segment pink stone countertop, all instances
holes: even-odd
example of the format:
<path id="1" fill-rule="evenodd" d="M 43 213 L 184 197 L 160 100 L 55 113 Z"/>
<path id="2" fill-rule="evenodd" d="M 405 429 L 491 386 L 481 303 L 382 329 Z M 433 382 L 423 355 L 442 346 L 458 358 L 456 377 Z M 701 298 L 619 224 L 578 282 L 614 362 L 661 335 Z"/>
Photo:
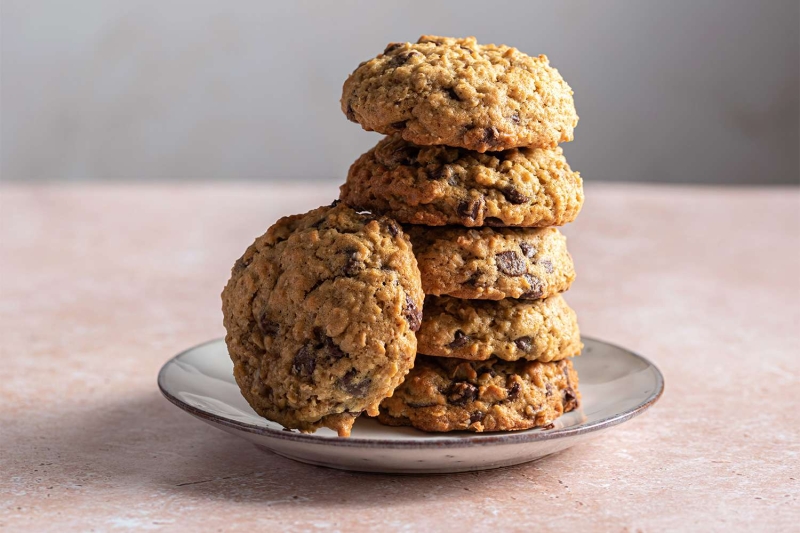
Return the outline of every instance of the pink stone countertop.
<path id="1" fill-rule="evenodd" d="M 591 185 L 587 187 L 587 203 L 578 221 L 566 228 L 579 277 L 567 298 L 577 311 L 583 332 L 630 348 L 652 359 L 665 373 L 667 391 L 653 410 L 590 441 L 535 463 L 493 471 L 433 477 L 354 474 L 305 465 L 259 451 L 251 445 L 188 416 L 162 398 L 155 384 L 160 364 L 183 349 L 222 334 L 219 294 L 235 258 L 279 216 L 328 203 L 336 194 L 336 185 L 217 184 L 184 186 L 3 186 L 0 196 L 0 529 L 11 531 L 111 531 L 135 529 L 183 531 L 433 529 L 462 532 L 474 529 L 557 531 L 761 530 L 784 531 L 800 529 L 800 190 Z"/>

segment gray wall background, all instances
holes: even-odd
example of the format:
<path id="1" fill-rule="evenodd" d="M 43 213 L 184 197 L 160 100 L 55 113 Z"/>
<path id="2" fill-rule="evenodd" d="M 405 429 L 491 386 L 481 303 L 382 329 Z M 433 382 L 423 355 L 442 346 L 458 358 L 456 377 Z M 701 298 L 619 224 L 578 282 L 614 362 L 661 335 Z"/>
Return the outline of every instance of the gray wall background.
<path id="1" fill-rule="evenodd" d="M 480 42 L 507 43 L 531 54 L 545 53 L 574 89 L 580 119 L 575 141 L 564 146 L 570 163 L 587 179 L 730 183 L 799 183 L 800 11 L 797 0 L 604 1 L 536 2 L 474 1 L 326 1 L 86 0 L 74 1 L 4 0 L 0 6 L 0 152 L 2 180 L 342 180 L 351 162 L 380 138 L 347 121 L 337 105 L 343 81 L 359 62 L 380 53 L 389 41 L 415 40 L 420 34 L 475 35 Z"/>

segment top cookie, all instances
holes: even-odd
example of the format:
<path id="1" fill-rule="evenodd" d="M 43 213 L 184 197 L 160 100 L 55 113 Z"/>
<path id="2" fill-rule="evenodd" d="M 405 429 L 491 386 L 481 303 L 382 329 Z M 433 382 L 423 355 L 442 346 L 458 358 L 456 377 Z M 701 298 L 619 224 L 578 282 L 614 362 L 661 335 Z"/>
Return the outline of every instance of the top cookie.
<path id="1" fill-rule="evenodd" d="M 508 46 L 479 45 L 473 37 L 460 39 L 422 35 L 417 43 L 390 43 L 381 55 L 360 65 L 344 83 L 341 107 L 349 120 L 360 123 L 365 130 L 387 134 L 400 133 L 404 139 L 419 145 L 445 145 L 483 152 L 530 146 L 548 148 L 573 139 L 573 131 L 578 121 L 571 89 L 544 55 L 532 57 Z"/>
<path id="2" fill-rule="evenodd" d="M 392 219 L 359 213 L 342 204 L 319 208 L 305 214 L 282 218 L 252 244 L 233 267 L 231 277 L 222 294 L 226 341 L 234 366 L 234 374 L 243 394 L 256 412 L 289 428 L 311 431 L 323 426 L 336 430 L 340 436 L 348 436 L 355 418 L 363 411 L 376 415 L 380 401 L 389 396 L 413 365 L 417 345 L 414 332 L 420 327 L 423 298 L 418 268 L 407 237 Z"/>

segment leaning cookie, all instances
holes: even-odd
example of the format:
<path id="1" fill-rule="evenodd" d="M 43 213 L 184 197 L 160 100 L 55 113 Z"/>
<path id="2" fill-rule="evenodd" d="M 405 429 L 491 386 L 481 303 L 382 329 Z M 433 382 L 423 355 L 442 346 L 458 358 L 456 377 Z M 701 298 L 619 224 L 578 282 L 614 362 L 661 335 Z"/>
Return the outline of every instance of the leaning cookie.
<path id="1" fill-rule="evenodd" d="M 575 220 L 582 206 L 584 197 L 581 175 L 569 167 L 561 149 L 538 149 L 526 148 L 481 154 L 477 152 L 443 146 L 418 147 L 396 135 L 384 139 L 362 156 L 350 167 L 346 182 L 341 188 L 340 197 L 347 204 L 384 213 L 404 223 L 438 226 L 449 224 L 468 226 L 510 226 L 533 227 L 559 226 Z"/>
<path id="2" fill-rule="evenodd" d="M 523 359 L 549 362 L 579 355 L 583 346 L 581 340 L 576 314 L 559 294 L 545 299 L 532 301 L 506 299 L 497 301 L 477 300 L 464 300 L 448 297 L 426 297 L 422 325 L 417 334 L 419 351 L 433 356 L 458 358 L 470 360 L 485 360 L 494 357 L 509 361 Z"/>
<path id="3" fill-rule="evenodd" d="M 417 355 L 415 366 L 392 396 L 381 403 L 378 421 L 391 426 L 412 426 L 423 431 L 440 432 L 463 430 L 478 432 L 519 430 L 548 426 L 563 414 L 577 408 L 579 404 L 578 375 L 568 360 L 547 363 L 526 361 L 508 362 L 495 359 L 479 362 L 473 362 Z"/>
<path id="4" fill-rule="evenodd" d="M 416 352 L 415 332 L 420 326 L 423 298 L 417 265 L 409 241 L 395 220 L 359 213 L 342 204 L 319 208 L 305 214 L 282 218 L 251 245 L 233 267 L 231 277 L 221 296 L 227 346 L 234 365 L 234 375 L 243 395 L 257 413 L 288 428 L 309 432 L 324 426 L 335 430 L 342 436 L 348 436 L 354 420 L 363 411 L 376 415 L 380 401 L 389 396 L 412 366 Z"/>
<path id="5" fill-rule="evenodd" d="M 428 295 L 448 295 L 465 299 L 493 299 L 514 298 L 539 299 L 567 291 L 575 278 L 574 264 L 566 246 L 566 238 L 555 228 L 471 228 L 407 226 L 407 232 L 411 240 L 421 273 L 423 290 Z"/>
<path id="6" fill-rule="evenodd" d="M 388 134 L 399 133 L 404 139 L 420 145 L 446 145 L 484 152 L 527 146 L 551 147 L 573 139 L 573 131 L 578 121 L 571 89 L 545 56 L 532 57 L 505 45 L 481 45 L 472 37 L 461 39 L 423 35 L 416 43 L 392 43 L 377 57 L 361 64 L 344 82 L 341 107 L 349 120 L 359 123 L 366 130 Z"/>

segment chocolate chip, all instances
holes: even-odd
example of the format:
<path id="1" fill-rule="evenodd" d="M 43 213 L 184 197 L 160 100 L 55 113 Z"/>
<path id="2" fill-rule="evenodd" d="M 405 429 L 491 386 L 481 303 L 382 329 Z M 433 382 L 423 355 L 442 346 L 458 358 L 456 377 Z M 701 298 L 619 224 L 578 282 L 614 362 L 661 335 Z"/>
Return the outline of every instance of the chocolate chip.
<path id="1" fill-rule="evenodd" d="M 474 52 L 473 51 L 472 49 L 468 47 L 463 45 L 459 45 L 460 48 L 470 53 L 470 54 Z"/>
<path id="2" fill-rule="evenodd" d="M 486 144 L 490 147 L 496 147 L 502 144 L 499 138 L 500 134 L 496 127 L 492 126 L 483 130 L 482 142 Z"/>
<path id="3" fill-rule="evenodd" d="M 526 242 L 522 242 L 519 246 L 523 253 L 527 258 L 532 258 L 537 254 L 537 249 L 531 244 Z"/>
<path id="4" fill-rule="evenodd" d="M 341 200 L 337 199 L 334 199 L 329 206 L 330 207 L 335 207 L 341 203 Z"/>
<path id="5" fill-rule="evenodd" d="M 403 314 L 407 321 L 411 330 L 415 332 L 418 331 L 421 325 L 422 317 L 422 313 L 409 295 L 406 295 L 406 303 L 403 310 Z"/>
<path id="6" fill-rule="evenodd" d="M 538 261 L 538 264 L 542 265 L 547 273 L 553 273 L 554 269 L 552 264 L 552 260 L 546 259 L 544 260 Z"/>
<path id="7" fill-rule="evenodd" d="M 394 43 L 389 43 L 386 47 L 383 53 L 388 54 L 393 51 L 401 47 L 404 43 L 396 42 L 392 42 Z"/>
<path id="8" fill-rule="evenodd" d="M 403 65 L 408 62 L 410 58 L 416 55 L 422 55 L 418 52 L 413 50 L 412 51 L 401 53 L 397 55 L 392 57 L 388 64 L 389 67 L 398 67 Z"/>
<path id="9" fill-rule="evenodd" d="M 416 163 L 420 148 L 417 147 L 405 145 L 407 146 L 402 146 L 396 149 L 386 158 L 382 161 L 389 166 L 406 165 L 412 165 Z"/>
<path id="10" fill-rule="evenodd" d="M 261 330 L 263 334 L 272 336 L 276 335 L 279 331 L 279 324 L 275 322 L 268 319 L 265 311 L 260 317 L 258 322 Z"/>
<path id="11" fill-rule="evenodd" d="M 349 102 L 346 108 L 346 115 L 347 119 L 353 122 L 357 122 L 356 116 L 353 108 L 351 104 Z"/>
<path id="12" fill-rule="evenodd" d="M 565 361 L 561 361 L 560 366 L 566 382 L 567 386 L 564 392 L 564 408 L 565 412 L 573 409 L 578 406 L 578 402 L 577 395 L 573 389 L 569 373 L 568 367 Z"/>
<path id="13" fill-rule="evenodd" d="M 495 217 L 486 217 L 484 221 L 485 225 L 493 227 L 502 227 L 505 225 L 503 221 L 499 218 Z"/>
<path id="14" fill-rule="evenodd" d="M 548 397 L 552 396 L 553 390 L 553 388 L 551 384 L 550 383 L 546 383 L 546 397 Z"/>
<path id="15" fill-rule="evenodd" d="M 519 383 L 516 382 L 512 384 L 512 386 L 508 389 L 507 394 L 507 400 L 511 401 L 515 400 L 518 396 L 520 391 L 520 387 Z"/>
<path id="16" fill-rule="evenodd" d="M 446 88 L 448 89 L 444 89 L 444 90 L 450 98 L 456 101 L 461 101 L 461 99 L 456 92 L 454 88 Z"/>
<path id="17" fill-rule="evenodd" d="M 475 422 L 480 422 L 484 419 L 485 415 L 485 413 L 479 412 L 473 412 L 470 416 L 470 424 L 477 423 Z"/>
<path id="18" fill-rule="evenodd" d="M 443 166 L 429 166 L 426 170 L 426 176 L 429 181 L 433 181 L 438 180 L 443 178 L 447 167 Z"/>
<path id="19" fill-rule="evenodd" d="M 511 114 L 510 120 L 516 124 L 519 124 L 520 122 L 520 118 L 518 112 L 515 111 L 512 115 Z"/>
<path id="20" fill-rule="evenodd" d="M 474 220 L 478 220 L 485 205 L 485 198 L 481 194 L 481 196 L 464 201 L 459 204 L 457 210 L 458 214 L 463 218 L 466 218 Z"/>
<path id="21" fill-rule="evenodd" d="M 348 257 L 343 268 L 343 272 L 345 276 L 353 276 L 360 272 L 364 267 L 363 263 L 358 259 L 358 255 L 356 250 L 352 249 L 347 249 L 343 252 L 348 255 Z"/>
<path id="22" fill-rule="evenodd" d="M 526 261 L 514 251 L 506 251 L 496 254 L 495 258 L 498 269 L 503 273 L 509 276 L 520 276 L 527 272 Z"/>
<path id="23" fill-rule="evenodd" d="M 398 130 L 401 130 L 406 127 L 406 125 L 407 121 L 403 121 L 395 122 L 390 124 L 391 127 Z"/>
<path id="24" fill-rule="evenodd" d="M 501 190 L 501 192 L 506 199 L 512 204 L 517 205 L 525 203 L 529 201 L 529 197 L 519 192 L 514 186 L 509 186 Z"/>
<path id="25" fill-rule="evenodd" d="M 473 385 L 465 381 L 461 381 L 453 384 L 449 389 L 447 393 L 447 401 L 452 404 L 457 405 L 464 405 L 477 399 L 478 395 L 478 389 Z"/>
<path id="26" fill-rule="evenodd" d="M 529 352 L 532 347 L 532 338 L 529 336 L 524 336 L 518 338 L 514 340 L 514 343 L 518 349 L 525 352 Z"/>
<path id="27" fill-rule="evenodd" d="M 250 263 L 251 259 L 245 261 L 242 256 L 242 258 L 237 259 L 233 267 L 232 272 L 237 274 L 244 270 Z"/>
<path id="28" fill-rule="evenodd" d="M 528 291 L 521 295 L 521 298 L 528 299 L 538 299 L 542 297 L 544 290 L 543 284 L 540 279 L 534 276 L 525 273 L 524 277 L 528 282 L 530 286 Z"/>
<path id="29" fill-rule="evenodd" d="M 331 337 L 324 336 L 323 343 L 323 350 L 327 358 L 333 361 L 338 360 L 347 356 L 347 354 L 340 349 L 335 343 Z"/>
<path id="30" fill-rule="evenodd" d="M 366 378 L 359 381 L 356 380 L 358 373 L 354 367 L 346 373 L 338 382 L 339 386 L 348 393 L 356 397 L 365 397 L 370 388 L 371 384 L 371 378 Z"/>
<path id="31" fill-rule="evenodd" d="M 454 340 L 447 346 L 452 349 L 456 349 L 464 346 L 470 342 L 470 337 L 460 330 L 456 330 L 454 336 Z"/>
<path id="32" fill-rule="evenodd" d="M 398 224 L 393 220 L 389 219 L 387 223 L 387 229 L 388 231 L 392 237 L 396 237 L 400 232 L 400 228 Z"/>
<path id="33" fill-rule="evenodd" d="M 297 374 L 303 377 L 310 377 L 313 373 L 316 366 L 316 355 L 312 347 L 308 345 L 305 345 L 298 351 L 293 360 L 292 369 L 293 373 Z"/>

